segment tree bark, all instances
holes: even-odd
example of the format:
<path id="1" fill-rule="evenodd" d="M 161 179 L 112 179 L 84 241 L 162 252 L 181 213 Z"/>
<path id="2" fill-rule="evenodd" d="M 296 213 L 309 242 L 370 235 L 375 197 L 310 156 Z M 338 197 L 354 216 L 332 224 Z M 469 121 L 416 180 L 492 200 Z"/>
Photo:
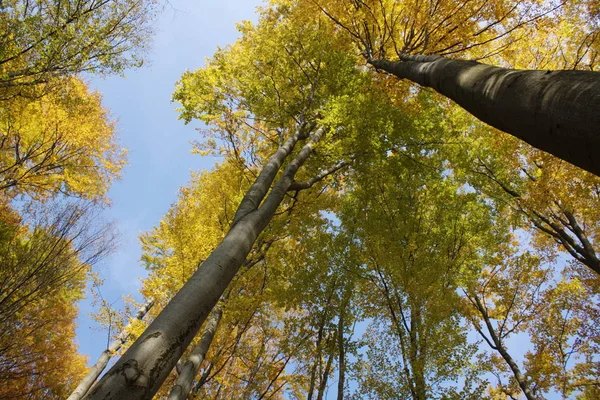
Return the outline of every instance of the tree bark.
<path id="1" fill-rule="evenodd" d="M 323 372 L 317 395 L 317 400 L 323 400 L 327 387 L 327 383 L 331 369 L 334 356 L 333 352 L 332 351 L 329 355 L 324 372 Z"/>
<path id="2" fill-rule="evenodd" d="M 232 226 L 226 236 L 146 330 L 99 382 L 86 398 L 96 400 L 123 399 L 134 400 L 151 399 L 158 390 L 185 350 L 210 312 L 248 256 L 259 234 L 266 228 L 293 181 L 295 174 L 310 155 L 315 142 L 319 141 L 324 132 L 322 128 L 312 134 L 309 141 L 289 164 L 282 176 L 268 193 L 268 191 L 284 161 L 290 154 L 298 140 L 305 137 L 301 125 L 266 164 L 268 174 L 262 172 L 242 201 Z"/>
<path id="3" fill-rule="evenodd" d="M 482 64 L 474 61 L 454 60 L 439 56 L 403 55 L 400 61 L 378 60 L 368 60 L 373 66 L 403 79 L 408 79 L 423 86 L 430 87 L 452 100 L 479 119 L 492 126 L 594 174 L 600 176 L 600 81 L 600 74 L 596 72 L 568 70 L 555 71 L 535 70 L 513 70 Z"/>
<path id="4" fill-rule="evenodd" d="M 90 388 L 105 368 L 114 353 L 120 349 L 122 345 L 126 343 L 130 336 L 128 330 L 131 325 L 131 323 L 124 328 L 113 342 L 111 342 L 107 349 L 103 351 L 97 361 L 88 374 L 77 387 L 67 400 L 79 400 L 88 392 Z M 139 309 L 135 317 L 138 320 L 142 320 L 152 307 L 154 305 L 154 301 L 150 300 Z"/>
<path id="5" fill-rule="evenodd" d="M 486 325 L 488 331 L 493 342 L 493 349 L 499 352 L 499 353 L 508 365 L 511 370 L 516 381 L 528 400 L 536 400 L 536 399 L 525 377 L 522 373 L 519 367 L 507 350 L 501 338 L 497 334 L 491 322 L 488 312 L 477 295 L 473 294 L 472 296 L 475 301 L 476 306 Z M 489 345 L 489 341 L 484 337 Z M 480 335 L 484 335 L 481 331 Z"/>
<path id="6" fill-rule="evenodd" d="M 186 400 L 193 386 L 193 382 L 212 342 L 223 313 L 222 304 L 218 304 L 213 310 L 207 322 L 206 327 L 199 342 L 183 365 L 178 379 L 176 384 L 172 389 L 167 400 Z"/>
<path id="7" fill-rule="evenodd" d="M 323 332 L 325 320 L 326 310 L 322 319 L 321 320 L 321 325 L 318 332 L 317 336 L 316 345 L 316 360 L 312 366 L 310 376 L 309 387 L 307 396 L 307 400 L 312 400 L 314 391 L 315 390 L 316 382 L 317 370 L 320 363 L 321 357 L 321 345 L 323 336 Z"/>
<path id="8" fill-rule="evenodd" d="M 346 302 L 344 301 L 340 310 L 338 325 L 338 368 L 339 374 L 337 393 L 337 400 L 343 400 L 344 395 L 345 373 L 345 352 L 344 329 L 344 317 Z"/>

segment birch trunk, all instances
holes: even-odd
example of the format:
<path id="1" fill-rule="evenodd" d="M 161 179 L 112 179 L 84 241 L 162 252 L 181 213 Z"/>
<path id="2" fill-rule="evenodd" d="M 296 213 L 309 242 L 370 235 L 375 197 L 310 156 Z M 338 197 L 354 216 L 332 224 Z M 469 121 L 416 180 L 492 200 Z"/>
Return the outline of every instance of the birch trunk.
<path id="1" fill-rule="evenodd" d="M 212 342 L 223 312 L 221 303 L 215 307 L 208 320 L 205 329 L 199 342 L 192 352 L 187 360 L 183 365 L 178 379 L 176 384 L 172 389 L 167 400 L 186 400 L 193 386 L 193 382 Z"/>
<path id="2" fill-rule="evenodd" d="M 95 400 L 122 399 L 134 400 L 139 399 L 151 399 L 158 390 L 185 350 L 245 260 L 258 236 L 268 224 L 292 183 L 296 173 L 312 152 L 312 148 L 315 142 L 319 141 L 323 133 L 323 128 L 312 134 L 309 141 L 289 164 L 284 173 L 266 196 L 268 190 L 275 178 L 285 159 L 289 156 L 297 142 L 303 137 L 303 127 L 299 127 L 270 159 L 241 203 L 232 226 L 226 236 L 146 330 L 99 382 L 86 398 Z"/>
<path id="3" fill-rule="evenodd" d="M 513 70 L 483 64 L 473 61 L 455 60 L 437 56 L 401 55 L 401 61 L 369 60 L 373 66 L 403 79 L 408 79 L 423 86 L 430 87 L 452 100 L 482 121 L 596 175 L 600 175 L 600 97 L 600 74 L 596 72 L 568 70 L 557 71 L 535 70 Z"/>
<path id="4" fill-rule="evenodd" d="M 111 342 L 107 349 L 103 351 L 97 361 L 88 374 L 77 387 L 67 400 L 79 400 L 88 392 L 90 388 L 105 368 L 113 354 L 120 349 L 122 345 L 126 343 L 129 338 L 128 330 L 132 324 L 130 322 L 121 332 L 113 342 Z M 152 307 L 154 303 L 152 300 L 146 303 L 143 307 L 139 309 L 135 317 L 138 320 L 142 320 Z"/>

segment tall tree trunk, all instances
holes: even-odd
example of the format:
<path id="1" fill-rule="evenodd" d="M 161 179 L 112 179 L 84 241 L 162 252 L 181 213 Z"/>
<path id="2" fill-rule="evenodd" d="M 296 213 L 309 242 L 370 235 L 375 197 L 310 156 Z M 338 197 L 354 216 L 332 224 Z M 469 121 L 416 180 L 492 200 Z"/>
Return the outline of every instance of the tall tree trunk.
<path id="1" fill-rule="evenodd" d="M 128 330 L 132 324 L 130 322 L 120 333 L 117 337 L 101 354 L 97 361 L 88 374 L 77 387 L 67 400 L 79 400 L 84 396 L 105 368 L 113 354 L 120 349 L 122 345 L 126 343 L 130 336 Z M 142 320 L 152 307 L 154 305 L 154 301 L 150 300 L 139 309 L 135 317 L 138 320 Z"/>
<path id="2" fill-rule="evenodd" d="M 427 388 L 425 376 L 425 354 L 422 347 L 423 346 L 422 327 L 422 317 L 420 305 L 413 302 L 410 303 L 410 328 L 409 332 L 410 342 L 410 357 L 411 369 L 413 373 L 414 387 L 414 400 L 427 400 Z"/>
<path id="3" fill-rule="evenodd" d="M 528 400 L 537 400 L 525 377 L 522 373 L 518 365 L 508 352 L 501 338 L 497 334 L 492 324 L 488 312 L 475 292 L 471 297 L 475 300 L 475 304 L 479 312 L 485 323 L 493 343 L 490 343 L 488 339 L 484 337 L 488 344 L 501 355 L 511 370 L 516 381 Z M 482 332 L 479 333 L 483 336 Z"/>
<path id="4" fill-rule="evenodd" d="M 267 226 L 292 183 L 296 173 L 310 155 L 315 142 L 319 141 L 324 132 L 322 128 L 313 133 L 308 141 L 289 164 L 281 177 L 269 192 L 280 168 L 298 141 L 306 137 L 305 126 L 299 126 L 294 132 L 269 160 L 240 204 L 232 226 L 226 236 L 146 330 L 99 382 L 86 398 L 95 400 L 122 399 L 134 400 L 150 399 L 156 393 L 191 341 L 204 321 L 244 262 L 258 236 Z"/>
<path id="5" fill-rule="evenodd" d="M 600 175 L 600 88 L 600 74 L 596 72 L 567 70 L 561 71 L 531 70 L 513 70 L 483 64 L 473 61 L 455 60 L 433 55 L 402 55 L 400 61 L 394 62 L 386 60 L 368 60 L 373 66 L 403 79 L 408 79 L 423 86 L 430 87 L 451 99 L 483 122 L 525 141 L 533 146 L 556 156 L 596 175 Z"/>
<path id="6" fill-rule="evenodd" d="M 344 313 L 346 305 L 343 301 L 340 308 L 340 313 L 338 323 L 338 372 L 339 370 L 338 377 L 337 400 L 343 400 L 344 393 L 345 375 L 345 353 L 344 330 Z"/>
<path id="7" fill-rule="evenodd" d="M 222 304 L 218 304 L 213 310 L 208 320 L 200 341 L 193 350 L 187 360 L 183 365 L 178 379 L 176 384 L 172 389 L 168 398 L 170 400 L 186 400 L 193 386 L 193 382 L 211 344 L 223 314 Z"/>
<path id="8" fill-rule="evenodd" d="M 316 400 L 323 400 L 325 392 L 327 387 L 327 383 L 331 369 L 334 356 L 335 355 L 332 351 L 329 355 L 324 372 L 323 372 L 320 384 L 318 389 L 317 398 Z"/>
<path id="9" fill-rule="evenodd" d="M 331 287 L 327 289 L 329 293 L 325 303 L 323 306 L 323 311 L 320 317 L 315 347 L 316 349 L 316 360 L 311 369 L 309 388 L 307 396 L 307 400 L 312 400 L 316 384 L 317 374 L 317 369 L 321 369 L 321 364 L 322 344 L 324 339 L 325 327 L 333 295 L 337 285 L 337 277 L 331 281 Z"/>
<path id="10" fill-rule="evenodd" d="M 307 400 L 312 400 L 312 399 L 316 384 L 317 370 L 319 365 L 321 361 L 321 345 L 323 337 L 323 332 L 326 315 L 326 309 L 324 315 L 321 320 L 321 325 L 318 331 L 316 343 L 316 354 L 315 361 L 311 369 L 308 392 L 307 396 Z"/>

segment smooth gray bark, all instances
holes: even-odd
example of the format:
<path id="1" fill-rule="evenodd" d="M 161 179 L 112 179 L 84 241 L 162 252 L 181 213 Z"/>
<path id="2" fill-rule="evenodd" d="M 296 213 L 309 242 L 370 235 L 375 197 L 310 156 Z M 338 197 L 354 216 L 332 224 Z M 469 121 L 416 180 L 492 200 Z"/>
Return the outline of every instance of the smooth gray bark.
<path id="1" fill-rule="evenodd" d="M 193 350 L 187 360 L 183 365 L 178 379 L 176 384 L 172 389 L 168 398 L 170 400 L 186 400 L 193 386 L 193 382 L 205 357 L 212 342 L 222 316 L 223 312 L 221 303 L 215 307 L 208 320 L 200 341 Z"/>
<path id="2" fill-rule="evenodd" d="M 97 361 L 88 374 L 77 387 L 67 400 L 79 400 L 85 395 L 105 368 L 112 356 L 120 349 L 122 345 L 126 343 L 130 336 L 128 330 L 132 324 L 130 322 L 120 333 L 114 341 L 110 343 L 106 350 L 103 351 Z M 138 320 L 142 320 L 144 317 L 150 310 L 154 304 L 154 300 L 150 300 L 139 309 L 135 317 Z"/>
<path id="3" fill-rule="evenodd" d="M 600 176 L 600 83 L 600 74 L 596 72 L 567 70 L 552 71 L 542 70 L 513 70 L 483 64 L 473 61 L 455 60 L 437 56 L 404 55 L 396 62 L 385 60 L 368 60 L 373 66 L 403 79 L 408 79 L 423 86 L 430 87 L 449 98 L 482 121 L 492 126 L 594 174 Z"/>
<path id="4" fill-rule="evenodd" d="M 289 164 L 282 176 L 269 192 L 269 188 L 277 175 L 278 170 L 295 145 L 304 135 L 301 125 L 266 164 L 269 171 L 261 173 L 241 203 L 232 226 L 226 236 L 147 329 L 98 383 L 85 398 L 94 400 L 123 399 L 133 400 L 140 399 L 151 399 L 158 390 L 185 350 L 245 260 L 258 236 L 268 224 L 292 183 L 296 173 L 311 153 L 315 142 L 319 141 L 325 130 L 320 129 L 313 133 L 308 141 Z"/>

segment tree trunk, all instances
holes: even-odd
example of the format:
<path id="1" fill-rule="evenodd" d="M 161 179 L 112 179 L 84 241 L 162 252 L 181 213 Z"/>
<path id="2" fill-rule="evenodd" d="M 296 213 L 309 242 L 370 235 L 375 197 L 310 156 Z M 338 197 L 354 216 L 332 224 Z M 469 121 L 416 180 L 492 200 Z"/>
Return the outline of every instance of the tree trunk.
<path id="1" fill-rule="evenodd" d="M 105 368 L 113 354 L 121 348 L 121 347 L 129 338 L 128 330 L 131 325 L 131 323 L 124 328 L 113 342 L 111 342 L 107 349 L 103 351 L 97 361 L 88 374 L 77 387 L 67 400 L 79 400 L 84 396 Z M 151 300 L 146 303 L 143 307 L 139 309 L 135 317 L 138 320 L 142 320 L 152 307 L 155 301 Z"/>
<path id="2" fill-rule="evenodd" d="M 448 59 L 440 56 L 405 55 L 397 62 L 385 60 L 368 60 L 373 66 L 403 79 L 408 79 L 421 85 L 432 88 L 452 100 L 479 119 L 492 126 L 594 174 L 600 176 L 600 100 L 600 74 L 596 72 L 568 70 L 560 71 L 526 70 L 511 70 L 470 61 Z"/>
<path id="3" fill-rule="evenodd" d="M 327 383 L 331 369 L 334 356 L 333 352 L 332 351 L 329 355 L 324 372 L 323 372 L 321 381 L 318 389 L 317 398 L 316 400 L 323 400 L 327 387 Z"/>
<path id="4" fill-rule="evenodd" d="M 222 303 L 215 307 L 208 320 L 205 329 L 199 342 L 193 350 L 186 362 L 183 365 L 178 379 L 176 384 L 172 389 L 168 398 L 170 400 L 186 400 L 192 388 L 194 379 L 195 378 L 213 339 L 222 316 Z"/>
<path id="5" fill-rule="evenodd" d="M 226 236 L 146 330 L 99 382 L 86 398 L 95 400 L 122 399 L 134 400 L 151 399 L 158 390 L 185 350 L 212 309 L 246 259 L 258 236 L 267 226 L 292 183 L 296 173 L 312 152 L 312 148 L 315 142 L 319 141 L 323 133 L 321 128 L 312 134 L 309 141 L 289 164 L 282 176 L 269 192 L 270 187 L 283 163 L 299 140 L 304 137 L 304 126 L 300 126 L 269 160 L 241 203 L 232 226 Z"/>
<path id="6" fill-rule="evenodd" d="M 497 334 L 491 322 L 488 312 L 477 295 L 473 293 L 472 297 L 474 298 L 476 306 L 486 325 L 488 331 L 493 342 L 493 346 L 491 346 L 494 350 L 498 351 L 511 370 L 516 381 L 528 400 L 536 400 L 536 399 L 525 377 L 522 373 L 518 365 L 510 355 L 501 339 Z M 490 344 L 488 340 L 488 344 Z"/>
<path id="7" fill-rule="evenodd" d="M 413 302 L 410 305 L 410 328 L 409 332 L 410 342 L 410 357 L 411 369 L 413 373 L 414 387 L 414 400 L 425 400 L 428 398 L 427 393 L 427 388 L 425 374 L 425 352 L 423 351 L 424 339 L 422 336 L 422 315 L 420 305 Z"/>
<path id="8" fill-rule="evenodd" d="M 344 330 L 344 314 L 346 305 L 344 301 L 340 310 L 338 325 L 338 368 L 339 374 L 337 394 L 337 400 L 343 400 L 344 395 L 345 373 L 345 353 Z"/>
<path id="9" fill-rule="evenodd" d="M 317 370 L 320 363 L 321 357 L 321 344 L 323 336 L 323 327 L 325 320 L 326 311 L 324 311 L 324 315 L 321 321 L 321 325 L 318 332 L 317 336 L 316 345 L 316 354 L 315 361 L 311 369 L 308 392 L 307 396 L 307 400 L 312 400 L 312 399 L 316 384 Z"/>

